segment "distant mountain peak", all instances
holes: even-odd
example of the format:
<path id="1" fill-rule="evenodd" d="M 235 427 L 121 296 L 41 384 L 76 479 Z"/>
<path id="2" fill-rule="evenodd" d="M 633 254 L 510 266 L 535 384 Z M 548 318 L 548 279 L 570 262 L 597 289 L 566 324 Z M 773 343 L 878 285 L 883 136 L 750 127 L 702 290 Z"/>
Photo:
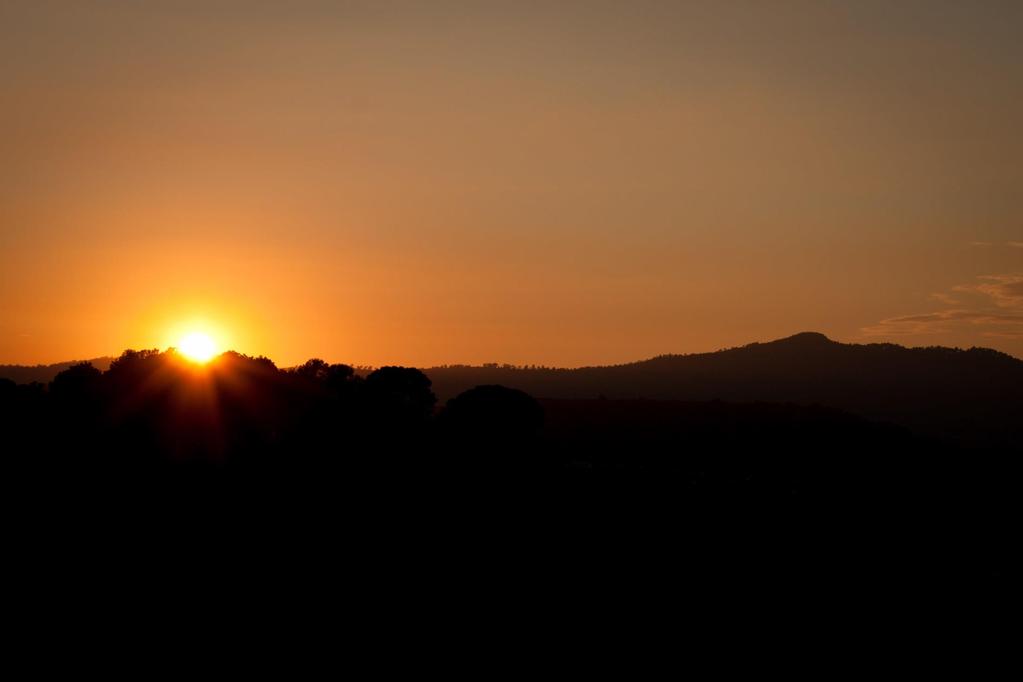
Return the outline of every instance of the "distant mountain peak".
<path id="1" fill-rule="evenodd" d="M 817 332 L 808 331 L 798 333 L 788 337 L 771 342 L 777 344 L 794 345 L 809 346 L 834 345 L 838 343 L 821 333 Z"/>

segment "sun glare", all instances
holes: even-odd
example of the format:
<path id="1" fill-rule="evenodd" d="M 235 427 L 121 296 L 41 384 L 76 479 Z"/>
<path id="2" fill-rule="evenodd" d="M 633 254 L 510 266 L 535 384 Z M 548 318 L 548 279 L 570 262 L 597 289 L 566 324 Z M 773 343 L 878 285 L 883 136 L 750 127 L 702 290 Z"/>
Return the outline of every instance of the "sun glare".
<path id="1" fill-rule="evenodd" d="M 217 353 L 216 345 L 211 337 L 207 334 L 200 332 L 192 332 L 183 337 L 178 344 L 178 351 L 188 359 L 198 363 L 205 363 L 212 359 Z"/>

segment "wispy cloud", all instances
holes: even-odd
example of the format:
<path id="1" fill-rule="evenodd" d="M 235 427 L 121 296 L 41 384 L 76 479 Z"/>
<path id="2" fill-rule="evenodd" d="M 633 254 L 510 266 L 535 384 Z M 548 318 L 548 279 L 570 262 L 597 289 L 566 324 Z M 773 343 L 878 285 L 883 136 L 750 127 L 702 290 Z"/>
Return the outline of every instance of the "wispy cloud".
<path id="1" fill-rule="evenodd" d="M 1023 315 L 1001 314 L 991 314 L 968 310 L 945 310 L 932 313 L 905 316 L 885 319 L 874 325 L 863 328 L 862 332 L 869 336 L 904 336 L 941 334 L 955 331 L 958 326 L 966 324 L 981 328 L 981 335 L 1023 338 Z"/>
<path id="2" fill-rule="evenodd" d="M 985 337 L 1023 338 L 1023 274 L 1016 273 L 979 276 L 976 282 L 954 286 L 950 291 L 957 293 L 956 297 L 946 291 L 932 294 L 931 298 L 950 307 L 938 311 L 888 318 L 861 330 L 865 336 L 902 336 L 935 335 L 967 330 Z"/>
<path id="3" fill-rule="evenodd" d="M 939 292 L 931 294 L 931 298 L 947 306 L 956 306 L 961 305 L 961 301 L 947 293 Z"/>
<path id="4" fill-rule="evenodd" d="M 1023 308 L 1023 274 L 1007 274 L 1003 275 L 992 275 L 979 277 L 980 283 L 959 286 L 953 287 L 953 291 L 968 293 L 977 293 L 989 297 L 991 302 L 1001 308 Z"/>
<path id="5" fill-rule="evenodd" d="M 1014 248 L 1023 248 L 1023 241 L 1009 241 L 1011 242 L 1007 242 L 1007 245 Z"/>

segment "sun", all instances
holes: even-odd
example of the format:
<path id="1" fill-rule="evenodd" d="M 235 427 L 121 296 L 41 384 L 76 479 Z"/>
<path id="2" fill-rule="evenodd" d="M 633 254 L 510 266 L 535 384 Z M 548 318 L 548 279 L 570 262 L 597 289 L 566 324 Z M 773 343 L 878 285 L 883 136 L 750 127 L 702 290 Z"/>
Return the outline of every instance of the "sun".
<path id="1" fill-rule="evenodd" d="M 180 340 L 177 349 L 180 353 L 190 360 L 197 363 L 205 363 L 212 359 L 217 353 L 217 348 L 215 342 L 208 334 L 199 331 L 189 333 Z"/>

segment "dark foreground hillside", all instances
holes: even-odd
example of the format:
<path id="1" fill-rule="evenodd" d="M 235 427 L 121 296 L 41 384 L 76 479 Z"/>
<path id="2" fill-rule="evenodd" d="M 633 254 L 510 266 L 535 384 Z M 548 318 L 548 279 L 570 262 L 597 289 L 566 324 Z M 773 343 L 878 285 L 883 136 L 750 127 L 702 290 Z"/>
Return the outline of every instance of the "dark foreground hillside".
<path id="1" fill-rule="evenodd" d="M 497 385 L 477 385 L 438 406 L 429 377 L 414 368 L 386 367 L 360 378 L 350 367 L 314 361 L 285 372 L 266 359 L 227 353 L 205 367 L 196 367 L 171 352 L 127 352 L 104 372 L 83 364 L 62 372 L 47 386 L 0 382 L 5 484 L 19 532 L 51 549 L 69 543 L 87 554 L 104 535 L 123 533 L 137 541 L 172 535 L 221 547 L 223 542 L 287 543 L 296 553 L 314 550 L 325 561 L 361 559 L 344 570 L 365 570 L 364 580 L 375 581 L 408 562 L 495 561 L 494 570 L 565 558 L 584 575 L 655 570 L 707 580 L 759 580 L 789 585 L 934 585 L 954 580 L 995 585 L 1008 575 L 1018 458 L 999 448 L 968 448 L 831 408 L 783 403 L 650 400 L 536 400 L 525 392 Z"/>

